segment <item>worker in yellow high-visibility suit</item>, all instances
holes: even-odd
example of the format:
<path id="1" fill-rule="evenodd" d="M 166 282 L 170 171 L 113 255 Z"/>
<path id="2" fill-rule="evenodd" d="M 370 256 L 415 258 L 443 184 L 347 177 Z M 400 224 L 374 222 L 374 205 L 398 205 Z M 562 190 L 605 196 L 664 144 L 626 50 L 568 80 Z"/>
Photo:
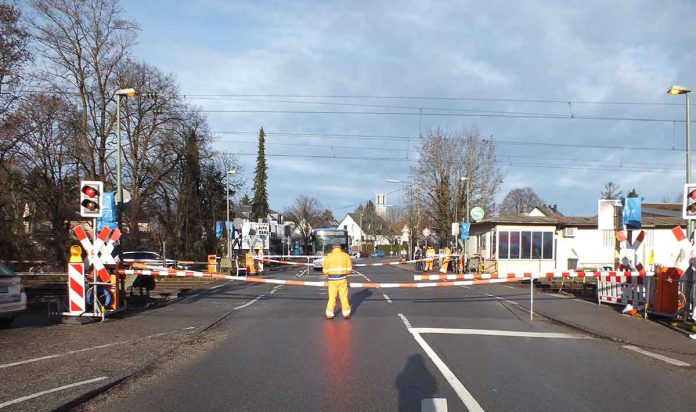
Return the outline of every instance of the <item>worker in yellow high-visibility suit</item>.
<path id="1" fill-rule="evenodd" d="M 434 248 L 431 246 L 429 246 L 426 251 L 425 269 L 423 271 L 428 272 L 432 271 L 433 267 L 433 263 L 435 254 L 436 254 Z"/>
<path id="2" fill-rule="evenodd" d="M 329 319 L 333 319 L 335 314 L 336 300 L 336 294 L 340 299 L 343 318 L 348 320 L 351 316 L 351 309 L 348 296 L 348 284 L 347 275 L 352 272 L 352 263 L 349 255 L 341 249 L 340 245 L 334 244 L 330 253 L 326 255 L 323 265 L 323 272 L 328 278 L 328 301 L 325 313 L 325 318 Z"/>
<path id="3" fill-rule="evenodd" d="M 444 252 L 444 257 L 440 268 L 440 272 L 444 274 L 447 273 L 450 261 L 451 251 L 449 247 L 445 247 Z"/>
<path id="4" fill-rule="evenodd" d="M 247 275 L 252 274 L 256 274 L 256 270 L 254 256 L 252 250 L 250 250 L 246 253 L 245 258 L 245 265 L 247 269 Z"/>

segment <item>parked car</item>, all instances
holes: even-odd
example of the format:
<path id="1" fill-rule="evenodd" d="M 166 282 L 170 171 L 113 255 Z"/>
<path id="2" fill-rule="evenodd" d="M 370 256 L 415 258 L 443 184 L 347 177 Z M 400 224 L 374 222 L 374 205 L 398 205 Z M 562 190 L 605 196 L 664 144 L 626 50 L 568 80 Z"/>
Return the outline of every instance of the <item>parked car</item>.
<path id="1" fill-rule="evenodd" d="M 323 269 L 324 257 L 320 257 L 322 258 L 315 259 L 313 262 L 313 269 L 316 270 L 321 270 Z"/>
<path id="2" fill-rule="evenodd" d="M 385 254 L 384 252 L 380 250 L 377 250 L 373 252 L 371 256 L 374 257 L 380 257 L 380 258 L 385 256 Z"/>
<path id="3" fill-rule="evenodd" d="M 123 263 L 127 266 L 131 266 L 135 263 L 140 263 L 155 266 L 164 266 L 169 268 L 173 268 L 177 266 L 176 260 L 168 259 L 164 260 L 161 255 L 155 252 L 143 251 L 130 251 L 126 252 L 123 252 Z"/>
<path id="4" fill-rule="evenodd" d="M 364 258 L 368 257 L 368 253 L 363 251 L 354 251 L 351 256 L 355 258 Z"/>
<path id="5" fill-rule="evenodd" d="M 21 278 L 10 268 L 0 263 L 0 327 L 9 325 L 13 322 L 15 315 L 25 310 L 27 306 L 27 297 L 21 282 Z"/>

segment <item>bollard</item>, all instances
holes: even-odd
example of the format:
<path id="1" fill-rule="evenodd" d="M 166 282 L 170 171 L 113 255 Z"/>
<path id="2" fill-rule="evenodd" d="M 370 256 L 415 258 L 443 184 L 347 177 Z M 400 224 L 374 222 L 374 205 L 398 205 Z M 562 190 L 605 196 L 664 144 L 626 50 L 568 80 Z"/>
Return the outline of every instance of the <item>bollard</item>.
<path id="1" fill-rule="evenodd" d="M 213 254 L 214 255 L 208 255 L 207 257 L 208 267 L 208 271 L 212 273 L 217 273 L 217 256 Z"/>

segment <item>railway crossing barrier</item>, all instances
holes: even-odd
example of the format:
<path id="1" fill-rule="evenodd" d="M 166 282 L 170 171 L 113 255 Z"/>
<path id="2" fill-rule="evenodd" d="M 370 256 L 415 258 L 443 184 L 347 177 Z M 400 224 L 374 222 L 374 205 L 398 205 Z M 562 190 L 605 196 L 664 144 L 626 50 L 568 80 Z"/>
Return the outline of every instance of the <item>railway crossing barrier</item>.
<path id="1" fill-rule="evenodd" d="M 113 231 L 106 226 L 98 233 L 94 230 L 87 231 L 79 224 L 73 230 L 82 247 L 76 245 L 70 248 L 71 255 L 68 267 L 68 311 L 61 314 L 65 316 L 103 318 L 123 309 L 120 301 L 123 294 L 123 281 L 115 274 L 110 273 L 106 266 L 112 267 L 116 264 L 113 254 L 115 243 L 119 241 L 122 233 L 117 229 Z M 83 260 L 83 250 L 86 258 Z"/>

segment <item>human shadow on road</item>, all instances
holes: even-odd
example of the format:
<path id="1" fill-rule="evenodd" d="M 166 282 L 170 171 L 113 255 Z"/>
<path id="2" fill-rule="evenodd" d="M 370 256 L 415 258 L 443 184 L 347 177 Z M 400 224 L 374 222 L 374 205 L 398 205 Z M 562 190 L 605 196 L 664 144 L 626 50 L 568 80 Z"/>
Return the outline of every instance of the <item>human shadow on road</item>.
<path id="1" fill-rule="evenodd" d="M 425 398 L 433 398 L 437 390 L 437 383 L 435 378 L 428 370 L 425 366 L 422 355 L 418 354 L 410 355 L 404 368 L 397 377 L 396 382 L 396 386 L 399 392 L 399 411 L 421 411 L 421 400 Z"/>
<path id="2" fill-rule="evenodd" d="M 372 291 L 369 289 L 363 289 L 358 292 L 354 293 L 350 295 L 350 305 L 352 310 L 352 314 L 355 315 L 359 306 L 361 305 L 364 300 L 372 296 Z"/>

